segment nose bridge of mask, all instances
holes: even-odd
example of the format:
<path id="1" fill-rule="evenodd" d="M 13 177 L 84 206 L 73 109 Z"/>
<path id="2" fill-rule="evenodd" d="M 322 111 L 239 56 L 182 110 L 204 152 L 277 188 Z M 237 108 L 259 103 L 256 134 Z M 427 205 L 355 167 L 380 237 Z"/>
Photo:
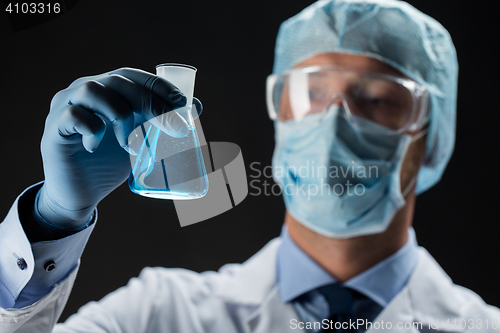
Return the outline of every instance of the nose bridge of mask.
<path id="1" fill-rule="evenodd" d="M 336 146 L 341 145 L 344 147 L 341 151 L 348 152 L 350 159 L 356 163 L 357 161 L 372 162 L 378 161 L 390 162 L 393 158 L 394 154 L 404 137 L 401 135 L 390 135 L 386 129 L 374 123 L 374 131 L 364 132 L 355 127 L 345 118 L 340 106 L 334 104 L 329 107 L 322 121 L 331 124 L 324 127 L 335 132 L 336 142 L 331 142 L 331 148 L 336 149 Z M 337 154 L 331 154 L 331 158 L 343 158 L 337 149 Z"/>
<path id="2" fill-rule="evenodd" d="M 330 115 L 337 117 L 339 116 L 346 120 L 349 118 L 350 111 L 345 97 L 342 93 L 338 92 L 336 93 L 332 93 L 329 97 L 328 103 L 324 108 L 322 112 L 322 119 L 326 119 Z"/>
<path id="3" fill-rule="evenodd" d="M 341 92 L 334 92 L 329 96 L 329 100 L 327 108 L 329 108 L 336 105 L 337 106 L 344 111 L 344 115 L 349 115 L 350 113 L 350 109 L 347 100 L 346 96 Z M 336 102 L 340 102 L 339 104 Z"/>
<path id="4" fill-rule="evenodd" d="M 309 152 L 318 151 L 317 158 L 322 157 L 324 153 L 329 154 L 330 164 L 347 166 L 370 165 L 375 167 L 380 171 L 384 173 L 390 170 L 389 164 L 394 163 L 402 144 L 404 146 L 412 141 L 412 137 L 404 134 L 392 134 L 384 127 L 367 120 L 361 120 L 370 130 L 365 132 L 354 126 L 345 116 L 344 105 L 330 104 L 327 110 L 321 114 L 309 115 L 299 122 L 277 122 L 277 142 L 286 146 L 287 151 L 297 152 L 304 150 Z M 323 146 L 322 154 L 318 149 Z"/>

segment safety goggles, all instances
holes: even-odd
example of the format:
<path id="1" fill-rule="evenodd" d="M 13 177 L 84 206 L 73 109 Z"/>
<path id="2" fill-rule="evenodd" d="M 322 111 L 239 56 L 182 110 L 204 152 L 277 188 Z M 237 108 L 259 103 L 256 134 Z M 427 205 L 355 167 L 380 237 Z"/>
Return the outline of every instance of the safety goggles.
<path id="1" fill-rule="evenodd" d="M 424 87 L 409 79 L 378 73 L 335 67 L 317 66 L 292 69 L 280 74 L 270 75 L 267 79 L 267 105 L 270 118 L 274 120 L 286 121 L 293 120 L 298 122 L 307 116 L 326 112 L 333 103 L 341 106 L 342 114 L 351 124 L 363 130 L 360 119 L 372 121 L 387 128 L 392 133 L 396 133 L 416 131 L 424 127 L 428 119 L 428 93 Z"/>

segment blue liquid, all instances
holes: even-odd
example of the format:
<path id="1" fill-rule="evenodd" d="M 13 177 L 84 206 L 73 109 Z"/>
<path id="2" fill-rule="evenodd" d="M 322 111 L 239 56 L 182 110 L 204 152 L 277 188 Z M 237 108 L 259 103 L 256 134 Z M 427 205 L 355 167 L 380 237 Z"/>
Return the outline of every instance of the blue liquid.
<path id="1" fill-rule="evenodd" d="M 143 196 L 162 199 L 183 200 L 202 198 L 208 191 L 208 179 L 198 138 L 194 127 L 190 127 L 188 135 L 182 138 L 175 138 L 166 134 L 153 125 L 146 125 L 143 129 L 145 139 L 136 158 L 129 180 L 129 187 L 133 192 Z"/>

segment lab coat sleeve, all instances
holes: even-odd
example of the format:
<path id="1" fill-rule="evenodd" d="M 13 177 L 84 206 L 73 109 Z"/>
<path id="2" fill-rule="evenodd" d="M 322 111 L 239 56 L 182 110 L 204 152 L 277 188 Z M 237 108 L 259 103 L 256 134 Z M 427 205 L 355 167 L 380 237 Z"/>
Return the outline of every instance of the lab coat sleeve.
<path id="1" fill-rule="evenodd" d="M 46 329 L 42 332 L 50 332 L 49 327 L 55 324 L 67 300 L 74 279 L 81 255 L 95 223 L 79 233 L 57 240 L 30 244 L 24 232 L 20 219 L 26 213 L 31 214 L 35 195 L 42 184 L 36 184 L 25 191 L 17 198 L 5 219 L 0 225 L 0 332 L 36 332 L 24 327 L 29 322 L 37 323 Z M 52 262 L 56 267 L 51 270 L 45 268 Z"/>
<path id="2" fill-rule="evenodd" d="M 145 267 L 137 278 L 132 278 L 127 285 L 109 294 L 97 302 L 91 302 L 84 306 L 64 323 L 55 326 L 54 333 L 117 333 L 156 332 L 169 333 L 188 332 L 192 333 L 217 332 L 229 333 L 242 331 L 238 327 L 241 320 L 237 319 L 228 306 L 221 298 L 215 296 L 213 288 L 206 273 L 202 274 L 183 269 Z M 217 278 L 217 273 L 207 275 Z"/>
<path id="3" fill-rule="evenodd" d="M 4 304 L 0 309 L 0 333 L 86 333 L 115 332 L 126 333 L 149 332 L 195 332 L 239 332 L 240 321 L 224 301 L 214 295 L 213 282 L 219 280 L 219 274 L 214 272 L 206 272 L 202 274 L 182 269 L 144 268 L 139 277 L 131 279 L 127 285 L 111 293 L 98 302 L 91 302 L 84 306 L 64 323 L 56 324 L 66 304 L 76 276 L 79 263 L 79 257 L 92 230 L 94 223 L 86 229 L 78 233 L 56 241 L 45 242 L 30 244 L 22 228 L 18 212 L 19 201 L 28 193 L 28 189 L 16 201 L 5 219 L 0 225 L 0 290 Z M 58 266 L 51 272 L 45 272 L 44 265 L 49 258 Z M 60 267 L 66 267 L 50 280 L 45 274 L 55 273 Z M 17 260 L 23 258 L 27 265 L 22 270 L 17 264 Z M 39 299 L 40 292 L 50 285 L 49 291 Z M 25 305 L 19 309 L 14 306 L 22 300 Z"/>

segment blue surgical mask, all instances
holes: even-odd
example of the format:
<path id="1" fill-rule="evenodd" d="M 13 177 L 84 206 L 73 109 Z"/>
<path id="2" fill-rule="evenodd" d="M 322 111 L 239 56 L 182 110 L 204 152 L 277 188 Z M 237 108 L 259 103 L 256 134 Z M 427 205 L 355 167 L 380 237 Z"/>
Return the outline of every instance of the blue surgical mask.
<path id="1" fill-rule="evenodd" d="M 372 122 L 360 119 L 361 128 L 355 128 L 342 116 L 338 106 L 332 105 L 325 113 L 308 116 L 297 122 L 275 122 L 276 145 L 273 157 L 273 178 L 281 187 L 287 210 L 295 219 L 308 228 L 324 236 L 335 238 L 346 238 L 377 233 L 385 231 L 396 213 L 406 202 L 400 188 L 400 171 L 403 159 L 410 143 L 417 138 L 402 134 L 388 134 L 385 128 Z M 411 181 L 407 189 L 414 185 Z"/>

